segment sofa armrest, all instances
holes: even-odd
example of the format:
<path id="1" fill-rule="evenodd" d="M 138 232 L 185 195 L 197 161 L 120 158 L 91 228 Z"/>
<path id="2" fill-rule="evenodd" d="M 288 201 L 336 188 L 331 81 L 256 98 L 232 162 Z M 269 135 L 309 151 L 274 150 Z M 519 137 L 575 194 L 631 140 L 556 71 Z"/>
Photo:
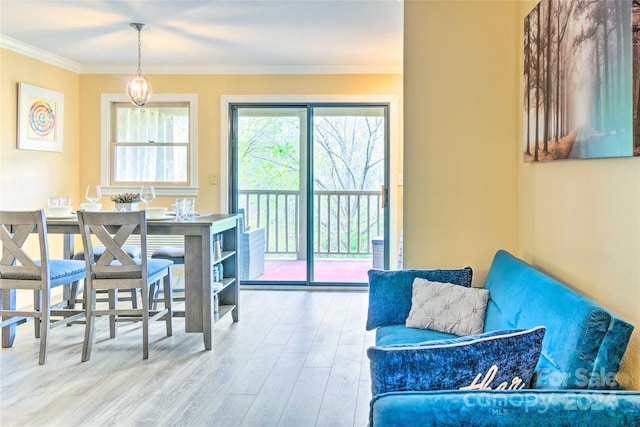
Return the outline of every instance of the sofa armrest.
<path id="1" fill-rule="evenodd" d="M 467 287 L 471 286 L 473 272 L 470 266 L 462 269 L 448 270 L 403 270 L 393 271 L 369 270 L 369 301 L 367 322 L 366 327 L 368 331 L 382 326 L 398 324 L 404 324 L 411 308 L 411 301 L 414 278 L 418 277 L 437 282 L 447 282 Z"/>
<path id="2" fill-rule="evenodd" d="M 452 390 L 452 391 L 395 392 L 378 395 L 371 399 L 369 427 L 418 426 L 500 426 L 539 425 L 570 425 L 625 426 L 640 425 L 640 392 L 622 391 L 566 390 L 477 391 Z"/>

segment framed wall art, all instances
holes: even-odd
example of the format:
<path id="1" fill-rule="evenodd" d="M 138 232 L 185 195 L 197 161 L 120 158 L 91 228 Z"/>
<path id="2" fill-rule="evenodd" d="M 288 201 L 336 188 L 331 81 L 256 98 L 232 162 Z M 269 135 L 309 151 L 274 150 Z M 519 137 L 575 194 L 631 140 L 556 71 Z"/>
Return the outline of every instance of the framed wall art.
<path id="1" fill-rule="evenodd" d="M 638 41 L 637 24 L 638 0 L 611 1 L 541 0 L 524 20 L 524 124 L 523 157 L 525 162 L 549 161 L 553 160 L 636 156 L 640 154 L 638 138 L 633 136 L 638 131 L 636 106 L 638 102 L 637 88 L 633 88 L 638 76 L 634 74 L 634 49 Z"/>
<path id="2" fill-rule="evenodd" d="M 18 93 L 18 116 L 17 149 L 62 152 L 63 148 L 64 97 L 63 93 L 19 82 Z"/>

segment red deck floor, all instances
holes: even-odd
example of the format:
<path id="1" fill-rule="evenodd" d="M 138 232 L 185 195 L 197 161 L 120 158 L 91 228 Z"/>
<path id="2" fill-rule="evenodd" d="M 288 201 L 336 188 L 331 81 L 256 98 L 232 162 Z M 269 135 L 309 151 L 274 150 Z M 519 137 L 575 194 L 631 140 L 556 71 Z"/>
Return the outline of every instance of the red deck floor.
<path id="1" fill-rule="evenodd" d="M 372 259 L 358 260 L 334 260 L 322 259 L 314 261 L 314 282 L 343 283 L 368 283 L 367 271 L 372 268 Z M 265 260 L 265 273 L 254 280 L 254 282 L 267 281 L 280 281 L 284 282 L 291 281 L 302 281 L 306 280 L 306 260 L 271 259 Z"/>

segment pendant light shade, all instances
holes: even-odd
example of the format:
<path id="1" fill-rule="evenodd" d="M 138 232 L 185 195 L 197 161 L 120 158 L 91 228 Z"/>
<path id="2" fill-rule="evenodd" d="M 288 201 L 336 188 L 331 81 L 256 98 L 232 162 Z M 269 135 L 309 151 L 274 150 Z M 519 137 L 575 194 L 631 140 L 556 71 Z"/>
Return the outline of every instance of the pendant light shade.
<path id="1" fill-rule="evenodd" d="M 147 104 L 152 94 L 152 88 L 146 77 L 142 75 L 141 70 L 141 31 L 149 27 L 145 24 L 141 23 L 132 23 L 130 24 L 138 33 L 138 66 L 136 75 L 127 85 L 126 92 L 132 103 L 137 106 L 142 107 Z"/>

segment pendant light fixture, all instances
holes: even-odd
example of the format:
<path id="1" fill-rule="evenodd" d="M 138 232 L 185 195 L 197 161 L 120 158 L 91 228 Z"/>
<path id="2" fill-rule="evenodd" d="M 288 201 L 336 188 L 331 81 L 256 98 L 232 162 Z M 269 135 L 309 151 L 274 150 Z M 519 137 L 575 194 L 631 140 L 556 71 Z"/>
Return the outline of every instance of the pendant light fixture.
<path id="1" fill-rule="evenodd" d="M 148 25 L 141 23 L 132 23 L 129 25 L 138 31 L 138 66 L 136 75 L 127 85 L 126 92 L 132 103 L 138 107 L 142 107 L 147 104 L 152 94 L 152 88 L 146 77 L 142 75 L 141 70 L 141 31 L 148 28 Z"/>

